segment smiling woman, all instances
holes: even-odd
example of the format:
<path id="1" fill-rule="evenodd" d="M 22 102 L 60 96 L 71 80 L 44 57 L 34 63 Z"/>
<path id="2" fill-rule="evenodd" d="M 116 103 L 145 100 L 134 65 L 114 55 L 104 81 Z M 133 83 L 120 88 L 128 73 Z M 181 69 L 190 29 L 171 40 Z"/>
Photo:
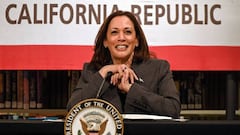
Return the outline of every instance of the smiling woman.
<path id="1" fill-rule="evenodd" d="M 179 93 L 176 88 L 172 76 L 169 63 L 165 60 L 158 59 L 151 57 L 146 39 L 143 31 L 135 16 L 131 12 L 125 11 L 116 11 L 107 18 L 102 25 L 99 30 L 95 40 L 94 53 L 90 63 L 85 63 L 83 67 L 82 73 L 77 86 L 73 92 L 67 106 L 68 110 L 69 110 L 77 103 L 86 99 L 98 97 L 114 105 L 120 113 L 135 113 L 154 114 L 178 118 L 180 113 L 180 108 Z M 103 88 L 100 94 L 98 94 L 98 88 Z M 102 87 L 101 83 L 103 80 L 107 80 Z M 111 75 L 107 76 L 110 71 Z"/>
<path id="2" fill-rule="evenodd" d="M 114 17 L 109 25 L 106 38 L 104 41 L 104 46 L 108 48 L 111 54 L 111 57 L 114 64 L 119 64 L 124 63 L 130 66 L 132 61 L 132 57 L 134 52 L 135 47 L 139 46 L 138 45 L 138 41 L 136 37 L 135 29 L 133 26 L 133 24 L 129 18 L 125 16 Z"/>

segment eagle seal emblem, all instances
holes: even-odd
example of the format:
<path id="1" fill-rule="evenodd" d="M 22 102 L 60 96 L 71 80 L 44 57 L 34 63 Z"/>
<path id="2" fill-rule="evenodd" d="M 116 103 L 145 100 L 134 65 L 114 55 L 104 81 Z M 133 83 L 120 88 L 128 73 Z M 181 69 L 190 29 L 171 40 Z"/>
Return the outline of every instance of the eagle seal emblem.
<path id="1" fill-rule="evenodd" d="M 70 110 L 66 116 L 64 126 L 64 135 L 123 135 L 124 124 L 123 123 L 123 119 L 121 115 L 117 109 L 111 104 L 103 100 L 99 99 L 88 99 L 82 101 L 77 104 Z"/>

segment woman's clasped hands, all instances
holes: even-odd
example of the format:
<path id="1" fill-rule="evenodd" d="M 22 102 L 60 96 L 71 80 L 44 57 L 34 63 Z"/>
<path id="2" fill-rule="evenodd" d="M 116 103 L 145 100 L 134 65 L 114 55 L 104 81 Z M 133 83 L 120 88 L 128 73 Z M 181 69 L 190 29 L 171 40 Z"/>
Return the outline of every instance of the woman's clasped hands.
<path id="1" fill-rule="evenodd" d="M 138 78 L 134 71 L 131 68 L 124 64 L 122 64 L 117 67 L 117 70 L 118 68 L 117 72 L 112 75 L 111 80 L 110 82 L 124 92 L 128 92 L 130 88 L 134 82 L 134 80 L 137 80 Z"/>
<path id="2" fill-rule="evenodd" d="M 125 64 L 118 64 L 116 65 L 108 65 L 104 67 L 104 69 L 113 73 L 112 77 L 111 75 L 110 83 L 115 86 L 117 86 L 120 91 L 127 93 L 131 87 L 135 80 L 138 80 L 138 78 L 134 71 L 127 65 Z M 101 75 L 101 72 L 100 73 Z"/>

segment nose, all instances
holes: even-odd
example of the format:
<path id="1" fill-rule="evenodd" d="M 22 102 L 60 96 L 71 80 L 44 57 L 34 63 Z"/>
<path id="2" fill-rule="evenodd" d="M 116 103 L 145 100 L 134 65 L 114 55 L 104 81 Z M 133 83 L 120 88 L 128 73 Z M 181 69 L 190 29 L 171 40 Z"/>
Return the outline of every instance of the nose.
<path id="1" fill-rule="evenodd" d="M 124 32 L 119 32 L 119 39 L 117 40 L 121 41 L 125 41 L 125 37 Z"/>

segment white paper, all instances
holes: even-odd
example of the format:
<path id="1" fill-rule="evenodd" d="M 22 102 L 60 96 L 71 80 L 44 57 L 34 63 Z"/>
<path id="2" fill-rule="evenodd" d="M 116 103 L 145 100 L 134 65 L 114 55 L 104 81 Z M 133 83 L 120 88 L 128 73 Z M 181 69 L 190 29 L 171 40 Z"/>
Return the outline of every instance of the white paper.
<path id="1" fill-rule="evenodd" d="M 172 120 L 172 117 L 164 116 L 153 115 L 141 114 L 122 114 L 123 119 L 136 119 L 134 120 L 141 119 L 139 120 L 143 119 L 156 120 Z"/>

